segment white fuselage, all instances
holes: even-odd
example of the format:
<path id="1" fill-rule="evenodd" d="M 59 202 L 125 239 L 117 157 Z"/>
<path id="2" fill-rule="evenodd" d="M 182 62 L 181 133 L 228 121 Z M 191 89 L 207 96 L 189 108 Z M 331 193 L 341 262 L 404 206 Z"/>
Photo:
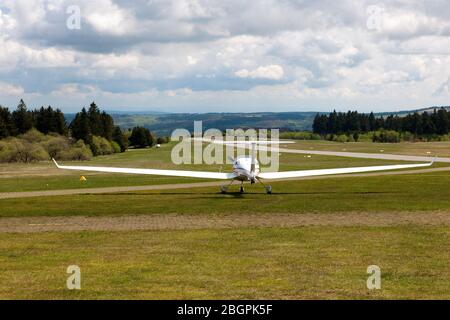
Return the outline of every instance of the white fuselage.
<path id="1" fill-rule="evenodd" d="M 238 176 L 234 179 L 241 181 L 250 181 L 254 183 L 256 179 L 256 177 L 259 173 L 260 168 L 259 167 L 259 163 L 255 158 L 255 167 L 252 173 L 252 158 L 250 157 L 242 156 L 233 161 L 233 172 Z"/>

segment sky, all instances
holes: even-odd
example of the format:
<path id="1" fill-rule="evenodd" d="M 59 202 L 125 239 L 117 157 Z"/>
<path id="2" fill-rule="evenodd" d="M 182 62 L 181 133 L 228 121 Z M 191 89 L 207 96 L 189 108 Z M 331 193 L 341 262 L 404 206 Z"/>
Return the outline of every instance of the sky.
<path id="1" fill-rule="evenodd" d="M 129 111 L 146 110 L 170 112 L 328 111 L 332 110 L 393 111 L 450 104 L 450 0 L 421 1 L 417 0 L 374 1 L 358 0 L 277 0 L 135 0 L 0 0 L 0 104 L 14 109 L 22 97 L 31 109 L 48 104 L 67 112 L 76 111 L 94 101 L 103 109 Z"/>

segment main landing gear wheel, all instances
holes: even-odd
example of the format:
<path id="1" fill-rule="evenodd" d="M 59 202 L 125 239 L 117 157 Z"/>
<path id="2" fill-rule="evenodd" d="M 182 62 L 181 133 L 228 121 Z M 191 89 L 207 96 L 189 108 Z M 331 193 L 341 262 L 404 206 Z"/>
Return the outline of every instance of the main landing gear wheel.
<path id="1" fill-rule="evenodd" d="M 241 186 L 240 189 L 240 193 L 244 193 L 245 191 L 243 186 Z"/>

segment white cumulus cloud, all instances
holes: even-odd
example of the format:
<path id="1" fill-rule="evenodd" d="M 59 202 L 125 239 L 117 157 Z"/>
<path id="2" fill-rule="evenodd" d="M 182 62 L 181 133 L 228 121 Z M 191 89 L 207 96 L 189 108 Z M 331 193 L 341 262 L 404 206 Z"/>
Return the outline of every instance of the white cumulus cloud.
<path id="1" fill-rule="evenodd" d="M 265 66 L 261 66 L 255 69 L 250 71 L 246 69 L 242 69 L 235 72 L 236 76 L 241 78 L 262 79 L 278 80 L 282 79 L 284 75 L 284 71 L 282 67 L 278 65 L 269 65 Z"/>

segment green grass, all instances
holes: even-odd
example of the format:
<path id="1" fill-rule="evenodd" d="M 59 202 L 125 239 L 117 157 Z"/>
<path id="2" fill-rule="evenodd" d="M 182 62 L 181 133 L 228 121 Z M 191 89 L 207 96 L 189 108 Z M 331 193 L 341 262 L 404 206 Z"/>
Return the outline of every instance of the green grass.
<path id="1" fill-rule="evenodd" d="M 280 182 L 273 183 L 273 195 L 266 195 L 260 185 L 246 186 L 247 194 L 232 193 L 224 195 L 219 193 L 219 187 L 155 191 L 145 191 L 122 193 L 44 197 L 0 200 L 0 217 L 87 215 L 92 216 L 171 213 L 186 214 L 266 213 L 303 213 L 316 212 L 325 213 L 348 212 L 427 211 L 450 210 L 450 172 L 434 172 L 436 173 L 402 175 L 394 176 L 352 177 Z M 237 186 L 232 191 L 237 191 Z"/>
<path id="2" fill-rule="evenodd" d="M 315 298 L 340 299 L 403 298 L 450 299 L 450 256 L 448 248 L 450 230 L 448 226 L 435 227 L 412 225 L 385 227 L 342 227 L 332 226 L 285 228 L 239 228 L 228 230 L 214 230 L 95 232 L 0 234 L 0 299 L 285 299 Z M 419 211 L 429 212 L 431 220 L 434 212 L 450 213 L 450 172 L 432 172 L 424 174 L 366 177 L 353 177 L 277 182 L 273 184 L 274 194 L 266 195 L 260 185 L 246 186 L 247 194 L 220 194 L 217 187 L 91 195 L 81 195 L 0 200 L 0 224 L 2 217 L 48 216 L 70 216 L 74 215 L 107 216 L 174 213 L 203 215 L 277 213 L 311 213 L 334 214 L 342 212 L 365 213 Z M 200 180 L 122 175 L 89 174 L 87 183 L 78 182 L 80 174 L 55 170 L 50 163 L 29 165 L 0 165 L 0 192 L 187 182 Z M 189 166 L 177 167 L 170 163 L 170 144 L 160 149 L 139 150 L 117 155 L 100 157 L 82 164 L 92 165 L 169 168 L 218 171 L 220 166 Z M 303 155 L 282 153 L 281 170 L 287 170 L 376 165 L 396 162 L 378 160 L 315 156 L 308 158 Z M 73 264 L 80 265 L 82 273 L 82 291 L 75 292 L 66 289 L 66 267 Z M 382 272 L 382 291 L 370 291 L 366 289 L 367 265 L 380 265 Z"/>
<path id="3" fill-rule="evenodd" d="M 449 299 L 450 280 L 448 243 L 450 239 L 450 228 L 409 226 L 401 227 L 323 227 L 281 228 L 155 232 L 135 231 L 131 233 L 115 232 L 50 233 L 21 235 L 11 234 L 0 234 L 0 299 L 15 299 L 299 299 L 322 298 L 328 299 L 415 298 L 428 299 L 432 298 Z M 74 264 L 81 268 L 82 278 L 82 291 L 70 291 L 65 288 L 67 267 Z M 367 267 L 374 264 L 380 266 L 382 273 L 382 290 L 369 291 L 366 287 Z"/>

